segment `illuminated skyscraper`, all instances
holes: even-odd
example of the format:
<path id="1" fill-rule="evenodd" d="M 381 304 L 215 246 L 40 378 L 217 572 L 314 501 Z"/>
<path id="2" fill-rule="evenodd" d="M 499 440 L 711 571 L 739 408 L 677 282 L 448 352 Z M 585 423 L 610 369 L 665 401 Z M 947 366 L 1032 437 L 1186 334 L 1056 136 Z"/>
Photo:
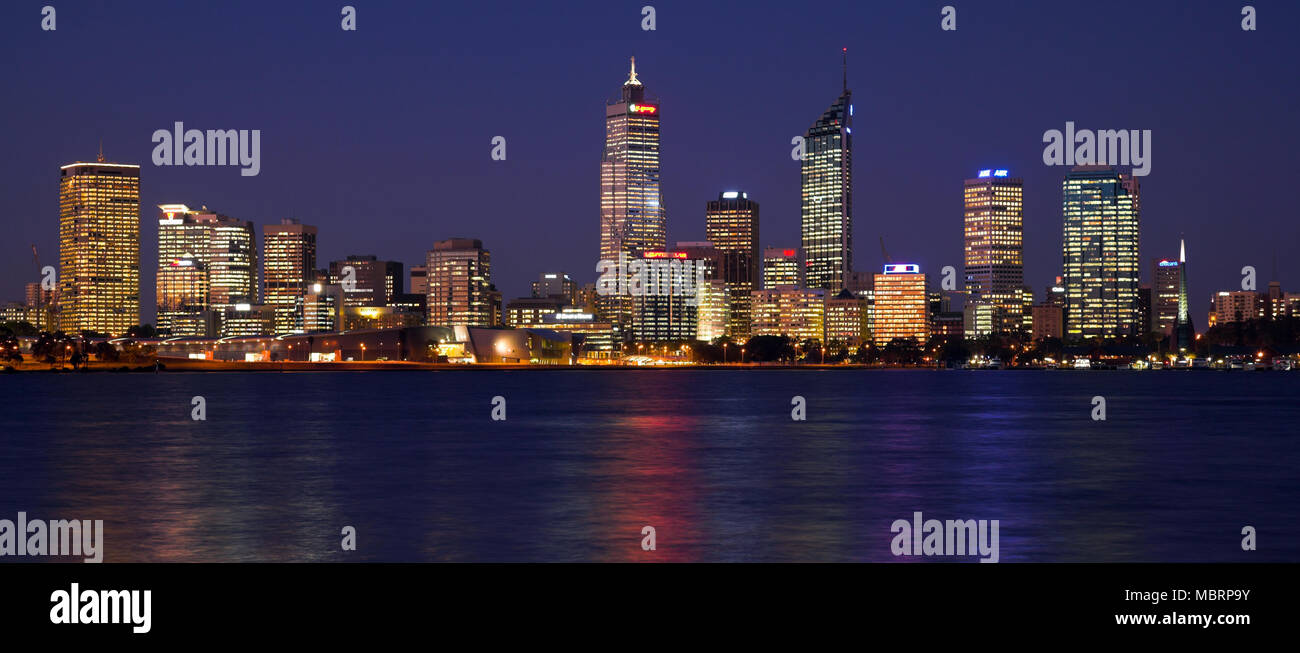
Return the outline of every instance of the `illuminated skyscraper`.
<path id="1" fill-rule="evenodd" d="M 1075 166 L 1063 181 L 1063 255 L 1066 296 L 1066 339 L 1136 335 L 1140 331 L 1139 290 L 1140 262 L 1139 255 L 1140 197 L 1137 179 L 1107 166 Z"/>
<path id="2" fill-rule="evenodd" d="M 156 328 L 160 334 L 178 336 L 202 336 L 211 335 L 203 325 L 207 322 L 203 317 L 208 308 L 209 299 L 208 252 L 210 245 L 210 228 L 196 220 L 184 205 L 159 205 L 158 264 L 156 278 Z"/>
<path id="3" fill-rule="evenodd" d="M 872 326 L 874 342 L 882 348 L 896 338 L 915 338 L 922 346 L 928 341 L 930 332 L 929 305 L 926 287 L 926 277 L 915 264 L 886 264 L 882 273 L 874 275 L 874 322 Z"/>
<path id="4" fill-rule="evenodd" d="M 494 326 L 501 321 L 500 296 L 492 284 L 490 254 L 478 239 L 455 238 L 436 242 L 427 255 L 428 313 L 428 326 Z"/>
<path id="5" fill-rule="evenodd" d="M 106 163 L 101 155 L 96 163 L 78 162 L 61 167 L 59 190 L 60 221 L 59 328 L 69 334 L 87 330 L 120 336 L 139 322 L 140 296 L 140 169 L 138 165 Z"/>
<path id="6" fill-rule="evenodd" d="M 852 249 L 853 225 L 852 194 L 852 124 L 853 108 L 846 76 L 842 93 L 837 99 L 807 131 L 804 136 L 805 153 L 801 165 L 801 217 L 802 247 L 806 262 L 806 282 L 809 288 L 819 288 L 837 292 L 844 287 L 853 268 Z"/>
<path id="7" fill-rule="evenodd" d="M 252 222 L 212 213 L 200 212 L 197 217 L 211 226 L 210 244 L 208 265 L 210 281 L 209 306 L 217 311 L 239 304 L 255 304 L 259 301 L 257 269 L 257 253 L 255 228 Z"/>
<path id="8" fill-rule="evenodd" d="M 718 200 L 707 202 L 705 227 L 707 238 L 723 255 L 720 277 L 731 296 L 727 334 L 736 339 L 749 335 L 751 291 L 759 288 L 760 279 L 759 220 L 759 204 L 748 197 L 746 192 L 730 191 L 720 193 Z"/>
<path id="9" fill-rule="evenodd" d="M 1023 181 L 1018 178 L 1009 178 L 1007 170 L 981 170 L 976 178 L 966 180 L 964 186 L 964 261 L 965 289 L 971 302 L 987 304 L 994 308 L 994 330 L 1000 332 L 1020 332 L 1025 330 L 1023 256 Z"/>
<path id="10" fill-rule="evenodd" d="M 216 335 L 218 330 L 213 316 L 234 305 L 257 302 L 255 237 L 252 223 L 211 212 L 204 208 L 194 210 L 183 204 L 160 204 L 157 281 L 157 328 L 162 334 L 195 336 Z"/>
<path id="11" fill-rule="evenodd" d="M 294 219 L 282 219 L 279 225 L 263 225 L 263 267 L 264 303 L 275 307 L 275 333 L 303 333 L 306 329 L 303 310 L 305 298 L 316 275 L 317 227 L 305 225 Z"/>
<path id="12" fill-rule="evenodd" d="M 663 251 L 666 247 L 666 218 L 660 187 L 660 107 L 658 101 L 646 101 L 644 86 L 637 76 L 633 57 L 629 77 L 622 87 L 619 99 L 607 103 L 605 114 L 605 141 L 601 163 L 601 189 L 600 260 L 625 263 L 640 258 L 645 251 Z M 630 324 L 631 298 L 624 295 L 602 297 L 602 312 L 618 325 Z"/>

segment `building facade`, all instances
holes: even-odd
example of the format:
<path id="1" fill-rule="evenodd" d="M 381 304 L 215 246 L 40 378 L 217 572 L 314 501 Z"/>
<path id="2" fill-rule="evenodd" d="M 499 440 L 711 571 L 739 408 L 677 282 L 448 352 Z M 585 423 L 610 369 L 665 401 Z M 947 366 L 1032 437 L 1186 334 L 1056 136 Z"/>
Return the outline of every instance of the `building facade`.
<path id="1" fill-rule="evenodd" d="M 663 251 L 666 247 L 666 218 L 660 186 L 660 103 L 646 99 L 645 87 L 638 78 L 633 57 L 628 79 L 621 88 L 619 98 L 606 104 L 605 112 L 605 139 L 600 168 L 601 176 L 600 259 L 613 262 L 637 260 L 645 251 Z M 630 324 L 631 297 L 621 294 L 602 296 L 601 310 L 618 325 Z"/>
<path id="2" fill-rule="evenodd" d="M 825 291 L 821 289 L 807 289 L 790 286 L 753 291 L 751 304 L 752 312 L 751 333 L 755 336 L 787 336 L 798 342 L 821 341 L 825 333 Z"/>
<path id="3" fill-rule="evenodd" d="M 759 289 L 761 257 L 759 241 L 759 204 L 742 191 L 725 191 L 720 193 L 718 199 L 707 202 L 705 223 L 706 237 L 723 255 L 721 278 L 731 296 L 727 334 L 734 339 L 743 339 L 749 335 L 751 291 Z"/>
<path id="4" fill-rule="evenodd" d="M 1021 333 L 1025 331 L 1023 252 L 1023 179 L 1008 177 L 1008 170 L 980 170 L 976 177 L 965 181 L 963 194 L 964 210 L 964 259 L 965 289 L 971 301 L 986 303 L 996 308 L 994 329 L 999 332 Z"/>
<path id="5" fill-rule="evenodd" d="M 875 345 L 883 347 L 896 338 L 914 338 L 922 345 L 928 341 L 930 333 L 929 307 L 926 276 L 916 264 L 886 264 L 882 273 L 875 275 L 874 284 L 874 322 L 872 328 Z"/>
<path id="6" fill-rule="evenodd" d="M 795 288 L 805 287 L 803 274 L 804 268 L 802 257 L 798 249 L 768 247 L 764 249 L 762 274 L 763 278 L 762 289 Z"/>
<path id="7" fill-rule="evenodd" d="M 376 307 L 387 306 L 393 297 L 403 292 L 403 263 L 396 261 L 381 261 L 374 255 L 349 255 L 345 259 L 329 262 L 327 283 L 340 286 L 344 292 L 344 302 L 346 306 L 357 307 L 363 306 Z"/>
<path id="8" fill-rule="evenodd" d="M 317 247 L 317 227 L 305 225 L 294 219 L 282 219 L 278 225 L 263 225 L 263 302 L 273 307 L 276 315 L 274 332 L 278 334 L 306 332 L 303 310 L 304 301 L 312 283 L 317 281 L 316 261 Z"/>
<path id="9" fill-rule="evenodd" d="M 1064 285 L 1066 289 L 1066 336 L 1071 339 L 1136 335 L 1141 331 L 1139 305 L 1140 261 L 1139 256 L 1140 196 L 1137 178 L 1107 166 L 1076 166 L 1066 176 L 1063 183 L 1063 241 Z"/>
<path id="10" fill-rule="evenodd" d="M 455 238 L 437 242 L 427 255 L 428 283 L 428 325 L 445 327 L 464 326 L 488 327 L 498 324 L 501 318 L 500 294 L 492 284 L 490 254 L 478 239 Z"/>
<path id="11" fill-rule="evenodd" d="M 803 255 L 806 259 L 806 286 L 837 292 L 844 287 L 849 274 L 853 269 L 852 138 L 852 116 L 851 92 L 845 83 L 842 93 L 804 134 L 804 153 L 801 165 L 801 230 Z"/>

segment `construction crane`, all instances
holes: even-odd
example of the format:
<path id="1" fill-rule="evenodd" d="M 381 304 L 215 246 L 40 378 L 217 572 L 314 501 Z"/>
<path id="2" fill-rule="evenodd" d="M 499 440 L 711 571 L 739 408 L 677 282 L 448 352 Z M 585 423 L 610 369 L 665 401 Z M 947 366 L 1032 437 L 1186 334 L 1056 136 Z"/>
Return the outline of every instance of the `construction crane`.
<path id="1" fill-rule="evenodd" d="M 886 264 L 892 264 L 892 259 L 886 250 L 885 243 L 882 236 L 880 236 L 880 245 L 883 257 Z"/>
<path id="2" fill-rule="evenodd" d="M 33 243 L 31 247 L 37 274 L 38 283 L 36 297 L 36 318 L 37 322 L 36 327 L 38 332 L 42 330 L 42 324 L 43 310 L 42 303 L 44 292 L 43 284 L 40 280 L 42 275 L 37 246 Z"/>

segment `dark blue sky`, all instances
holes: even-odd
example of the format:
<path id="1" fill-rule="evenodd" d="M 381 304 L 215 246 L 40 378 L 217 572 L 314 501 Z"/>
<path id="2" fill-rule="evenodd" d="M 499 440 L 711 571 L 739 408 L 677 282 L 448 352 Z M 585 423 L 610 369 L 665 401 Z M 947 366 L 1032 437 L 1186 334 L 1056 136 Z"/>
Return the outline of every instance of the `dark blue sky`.
<path id="1" fill-rule="evenodd" d="M 1241 31 L 1240 2 L 1206 0 L 1051 2 L 965 0 L 864 2 L 375 2 L 53 2 L 58 31 L 39 30 L 41 2 L 9 2 L 0 7 L 3 102 L 1 298 L 21 299 L 23 282 L 36 279 L 28 244 L 36 242 L 46 263 L 56 262 L 58 166 L 94 157 L 100 137 L 110 160 L 142 164 L 142 302 L 151 320 L 158 203 L 186 202 L 263 224 L 292 216 L 320 227 L 320 263 L 351 253 L 370 253 L 416 265 L 436 239 L 477 236 L 493 252 L 494 278 L 507 298 L 528 294 L 528 283 L 544 270 L 564 269 L 584 281 L 594 280 L 598 235 L 598 177 L 604 101 L 616 94 L 634 53 L 641 79 L 663 103 L 663 183 L 671 241 L 703 239 L 703 204 L 724 189 L 742 189 L 761 202 L 764 245 L 798 245 L 798 164 L 790 159 L 790 139 L 808 127 L 840 91 L 840 47 L 849 47 L 849 82 L 854 92 L 856 268 L 878 270 L 882 235 L 894 259 L 919 262 L 928 273 L 961 262 L 961 184 L 980 168 L 1003 167 L 1026 180 L 1026 281 L 1040 294 L 1061 266 L 1060 180 L 1066 169 L 1042 164 L 1042 134 L 1071 120 L 1080 128 L 1153 130 L 1152 174 L 1142 179 L 1144 279 L 1152 257 L 1176 256 L 1179 232 L 1187 234 L 1194 319 L 1202 329 L 1211 291 L 1238 287 L 1242 265 L 1256 265 L 1262 289 L 1271 275 L 1274 250 L 1283 288 L 1300 292 L 1296 184 L 1300 2 L 1258 0 L 1258 32 Z M 150 134 L 177 121 L 197 129 L 261 129 L 261 175 L 243 178 L 234 167 L 154 167 Z M 940 7 L 957 7 L 958 31 L 940 31 Z M 356 33 L 338 27 L 343 3 L 359 11 Z M 508 161 L 489 160 L 494 135 L 508 138 Z M 657 7 L 657 31 L 640 30 L 643 4 Z"/>

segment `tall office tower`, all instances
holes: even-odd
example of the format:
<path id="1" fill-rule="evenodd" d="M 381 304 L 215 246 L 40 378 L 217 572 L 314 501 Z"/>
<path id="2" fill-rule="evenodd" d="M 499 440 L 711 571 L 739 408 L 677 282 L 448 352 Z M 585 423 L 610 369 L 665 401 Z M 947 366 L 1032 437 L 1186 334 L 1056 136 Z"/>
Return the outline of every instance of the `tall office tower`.
<path id="1" fill-rule="evenodd" d="M 845 286 L 849 273 L 853 270 L 852 249 L 853 225 L 852 194 L 852 135 L 851 130 L 853 110 L 845 72 L 843 91 L 837 99 L 804 134 L 804 157 L 801 164 L 801 225 L 803 253 L 806 259 L 806 282 L 808 287 L 826 289 L 835 293 Z"/>
<path id="2" fill-rule="evenodd" d="M 798 249 L 768 247 L 764 249 L 762 274 L 763 280 L 763 289 L 791 288 L 804 288 L 804 282 L 802 257 Z"/>
<path id="3" fill-rule="evenodd" d="M 87 330 L 120 336 L 140 321 L 140 167 L 136 165 L 104 162 L 102 151 L 96 163 L 79 162 L 61 166 L 59 190 L 60 221 L 59 226 L 59 328 L 69 334 Z"/>
<path id="4" fill-rule="evenodd" d="M 1195 331 L 1190 318 L 1190 308 L 1188 302 L 1186 261 L 1185 248 L 1185 241 L 1180 239 L 1179 274 L 1178 306 L 1177 317 L 1174 328 L 1174 344 L 1179 352 L 1186 352 L 1194 347 Z"/>
<path id="5" fill-rule="evenodd" d="M 328 285 L 338 285 L 343 289 L 344 297 L 343 301 L 345 307 L 385 307 L 394 295 L 401 294 L 402 284 L 402 263 L 395 261 L 379 261 L 375 255 L 349 255 L 344 259 L 330 262 L 327 277 Z"/>
<path id="6" fill-rule="evenodd" d="M 1063 256 L 1066 293 L 1066 339 L 1102 337 L 1109 338 L 1136 334 L 1140 329 L 1138 294 L 1140 271 L 1139 247 L 1140 197 L 1136 178 L 1108 166 L 1075 166 L 1066 176 L 1063 183 Z"/>
<path id="7" fill-rule="evenodd" d="M 500 307 L 499 296 L 491 282 L 490 252 L 484 249 L 479 239 L 455 238 L 436 242 L 427 255 L 428 281 L 428 326 L 493 326 L 500 321 Z"/>
<path id="8" fill-rule="evenodd" d="M 1000 332 L 1024 332 L 1026 323 L 1024 295 L 1023 252 L 1023 181 L 1019 178 L 1010 178 L 1006 170 L 980 170 L 976 178 L 965 180 L 963 193 L 964 207 L 964 261 L 965 289 L 971 302 L 988 304 L 994 307 L 996 318 L 994 328 Z"/>
<path id="9" fill-rule="evenodd" d="M 626 265 L 648 251 L 663 251 L 666 246 L 666 216 L 660 188 L 660 107 L 657 101 L 646 101 L 644 86 L 637 76 L 633 57 L 629 77 L 623 85 L 618 99 L 607 103 L 605 114 L 605 139 L 600 169 L 601 179 L 600 259 Z M 601 311 L 618 325 L 631 324 L 631 297 L 624 295 L 602 296 Z"/>
<path id="10" fill-rule="evenodd" d="M 194 210 L 183 204 L 159 204 L 159 246 L 157 276 L 157 328 L 160 333 L 174 335 L 205 336 L 218 335 L 214 315 L 236 304 L 251 304 L 257 302 L 255 235 L 252 223 L 228 217 L 202 208 Z"/>
<path id="11" fill-rule="evenodd" d="M 428 288 L 427 275 L 428 270 L 426 265 L 418 265 L 409 267 L 409 283 L 410 287 L 409 292 L 413 294 L 427 295 Z"/>
<path id="12" fill-rule="evenodd" d="M 721 192 L 717 200 L 708 202 L 706 206 L 706 237 L 724 256 L 721 278 L 731 296 L 727 334 L 738 339 L 749 336 L 751 292 L 760 288 L 759 204 L 748 198 L 747 193 L 738 191 Z"/>
<path id="13" fill-rule="evenodd" d="M 317 244 L 317 227 L 304 225 L 295 219 L 282 219 L 279 225 L 263 225 L 263 303 L 275 307 L 275 333 L 303 333 L 306 329 L 303 312 L 305 299 L 312 283 L 317 280 L 316 260 Z"/>
<path id="14" fill-rule="evenodd" d="M 159 205 L 160 215 L 158 222 L 158 264 L 156 276 L 156 327 L 159 334 L 177 336 L 201 336 L 214 335 L 204 328 L 203 314 L 209 310 L 209 271 L 207 266 L 211 238 L 209 225 L 199 222 L 187 206 L 174 204 Z"/>
<path id="15" fill-rule="evenodd" d="M 578 286 L 566 272 L 540 273 L 538 280 L 531 283 L 531 297 L 536 298 L 563 298 L 570 305 L 580 305 Z"/>
<path id="16" fill-rule="evenodd" d="M 886 264 L 882 273 L 875 275 L 874 286 L 875 314 L 873 328 L 873 340 L 879 346 L 884 346 L 896 338 L 914 338 L 922 345 L 928 341 L 930 332 L 929 307 L 926 286 L 926 276 L 916 264 Z"/>
<path id="17" fill-rule="evenodd" d="M 1179 313 L 1180 265 L 1178 261 L 1167 259 L 1154 260 L 1152 265 L 1151 310 L 1151 323 L 1147 328 L 1152 332 L 1167 336 L 1172 335 Z"/>
<path id="18" fill-rule="evenodd" d="M 219 311 L 240 304 L 255 304 L 259 302 L 257 267 L 256 233 L 253 222 L 210 213 L 205 210 L 197 213 L 197 218 L 211 226 L 208 266 L 209 276 L 209 307 Z"/>

